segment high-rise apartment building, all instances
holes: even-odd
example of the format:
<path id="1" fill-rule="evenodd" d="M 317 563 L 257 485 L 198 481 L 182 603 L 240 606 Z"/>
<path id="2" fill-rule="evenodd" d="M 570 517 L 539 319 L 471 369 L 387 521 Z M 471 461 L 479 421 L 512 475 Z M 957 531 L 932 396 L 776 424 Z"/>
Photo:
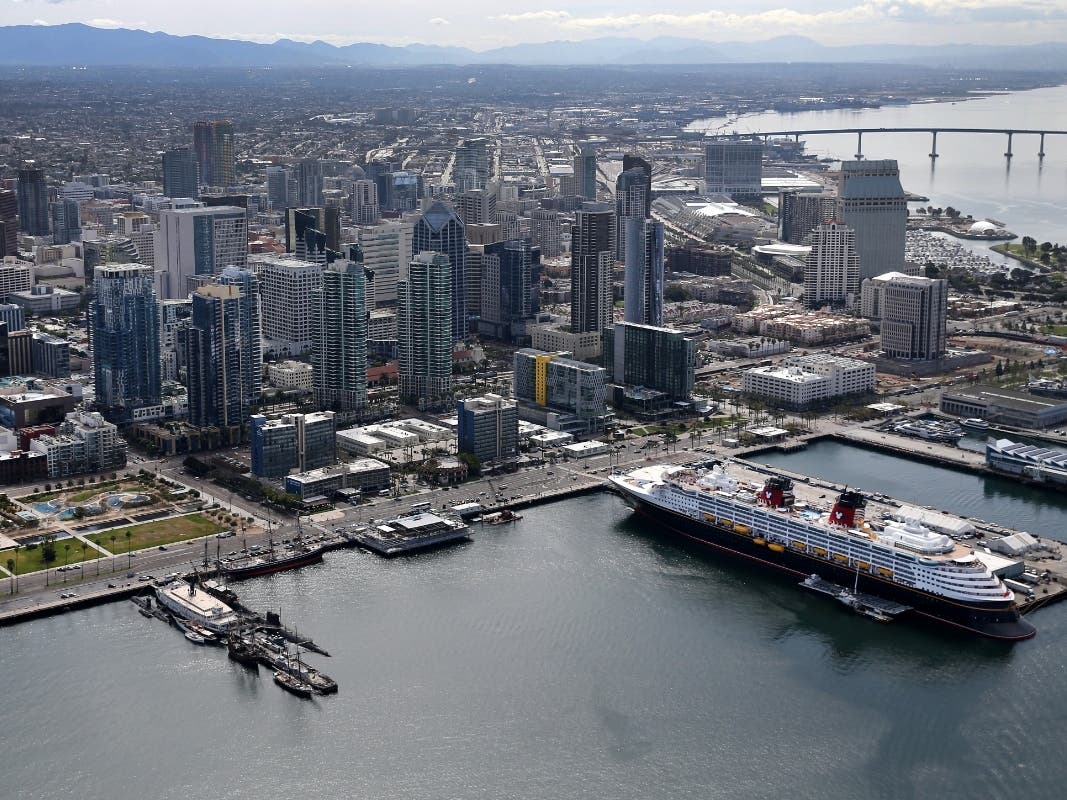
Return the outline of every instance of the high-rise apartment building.
<path id="1" fill-rule="evenodd" d="M 829 221 L 817 224 L 811 235 L 811 249 L 804 268 L 804 304 L 810 308 L 818 308 L 828 304 L 850 306 L 858 303 L 860 290 L 859 265 L 855 232 L 848 226 L 836 221 Z"/>
<path id="2" fill-rule="evenodd" d="M 301 206 L 314 207 L 319 207 L 323 205 L 323 174 L 322 163 L 317 159 L 304 159 L 299 162 L 295 169 L 295 176 L 297 187 L 297 194 L 296 203 Z"/>
<path id="3" fill-rule="evenodd" d="M 243 383 L 248 372 L 245 361 L 249 356 L 248 330 L 242 330 L 242 306 L 243 292 L 239 286 L 213 283 L 198 287 L 192 294 L 192 314 L 190 325 L 180 332 L 187 368 L 189 424 L 201 428 L 215 427 L 225 431 L 241 426 L 250 415 L 249 390 Z"/>
<path id="4" fill-rule="evenodd" d="M 724 194 L 733 197 L 759 197 L 762 192 L 762 171 L 763 143 L 757 140 L 725 139 L 706 141 L 704 149 L 704 168 L 705 190 L 707 194 Z"/>
<path id="5" fill-rule="evenodd" d="M 319 408 L 337 411 L 354 411 L 364 408 L 367 400 L 366 380 L 368 319 L 364 267 L 360 251 L 357 245 L 350 254 L 350 260 L 336 261 L 322 271 L 322 287 L 312 292 L 313 339 L 312 358 L 316 404 Z"/>
<path id="6" fill-rule="evenodd" d="M 162 156 L 163 186 L 164 195 L 171 198 L 199 198 L 200 173 L 196 155 L 189 147 L 178 147 L 164 152 Z"/>
<path id="7" fill-rule="evenodd" d="M 604 331 L 604 360 L 610 380 L 619 385 L 642 387 L 664 393 L 673 401 L 688 399 L 693 390 L 696 359 L 696 345 L 694 340 L 686 336 L 684 332 L 673 328 L 621 322 Z"/>
<path id="8" fill-rule="evenodd" d="M 93 283 L 93 299 L 89 309 L 95 382 L 95 404 L 110 417 L 125 421 L 131 419 L 136 409 L 160 404 L 161 398 L 160 319 L 152 267 L 138 264 L 106 264 L 95 267 Z"/>
<path id="9" fill-rule="evenodd" d="M 624 240 L 625 277 L 624 290 L 624 319 L 628 322 L 649 325 L 661 325 L 663 317 L 664 269 L 664 225 L 649 219 L 633 217 L 622 217 L 626 225 Z"/>
<path id="10" fill-rule="evenodd" d="M 59 245 L 67 244 L 80 240 L 82 234 L 79 204 L 75 200 L 61 199 L 51 204 L 50 209 L 54 244 Z"/>
<path id="11" fill-rule="evenodd" d="M 467 242 L 463 223 L 453 209 L 441 201 L 434 201 L 414 225 L 412 251 L 416 255 L 427 252 L 441 253 L 447 257 L 452 286 L 449 294 L 452 305 L 450 317 L 453 340 L 462 340 L 467 334 Z"/>
<path id="12" fill-rule="evenodd" d="M 497 222 L 497 198 L 495 192 L 487 189 L 475 189 L 459 193 L 455 198 L 455 209 L 464 226 L 475 225 L 493 224 Z"/>
<path id="13" fill-rule="evenodd" d="M 598 331 L 611 324 L 613 304 L 612 289 L 612 276 L 614 265 L 614 229 L 615 219 L 613 210 L 608 204 L 585 203 L 575 216 L 575 222 L 571 229 L 571 329 L 577 333 Z"/>
<path id="14" fill-rule="evenodd" d="M 397 301 L 397 283 L 405 272 L 412 258 L 412 247 L 414 224 L 406 222 L 394 222 L 390 221 L 370 226 L 360 227 L 357 232 L 358 241 L 362 249 L 365 268 L 374 273 L 374 307 L 394 306 Z"/>
<path id="15" fill-rule="evenodd" d="M 579 197 L 591 202 L 595 202 L 597 198 L 597 149 L 592 143 L 581 143 L 575 147 L 573 158 L 573 170 L 575 185 L 575 194 Z"/>
<path id="16" fill-rule="evenodd" d="M 406 275 L 398 284 L 397 328 L 399 367 L 399 389 L 401 402 L 426 406 L 439 406 L 452 401 L 452 324 L 454 304 L 452 294 L 454 282 L 448 255 L 436 252 L 422 252 L 413 257 Z"/>
<path id="17" fill-rule="evenodd" d="M 463 140 L 455 149 L 455 158 L 453 168 L 454 181 L 461 191 L 485 189 L 490 179 L 490 151 L 491 143 L 488 138 L 480 137 Z"/>
<path id="18" fill-rule="evenodd" d="M 6 189 L 0 189 L 0 258 L 8 256 L 18 256 L 18 203 L 16 191 Z"/>
<path id="19" fill-rule="evenodd" d="M 262 391 L 263 347 L 261 287 L 257 274 L 248 268 L 226 267 L 217 279 L 218 284 L 235 286 L 240 289 L 242 294 L 238 307 L 241 317 L 239 321 L 240 341 L 243 350 L 242 357 L 242 387 L 247 393 L 245 404 L 250 408 L 259 405 Z"/>
<path id="20" fill-rule="evenodd" d="M 291 169 L 284 166 L 267 166 L 266 171 L 267 195 L 270 208 L 275 211 L 283 211 L 290 206 L 296 204 L 295 180 Z"/>
<path id="21" fill-rule="evenodd" d="M 820 223 L 835 219 L 837 215 L 837 201 L 831 194 L 806 192 L 795 190 L 780 190 L 779 195 L 778 218 L 778 238 L 784 242 L 794 244 L 808 244 L 813 230 Z"/>
<path id="22" fill-rule="evenodd" d="M 265 350 L 271 353 L 271 358 L 298 356 L 310 351 L 314 338 L 314 326 L 313 307 L 315 292 L 321 290 L 324 265 L 296 259 L 290 256 L 268 255 L 253 256 L 252 264 L 260 280 L 262 304 L 262 326 Z"/>
<path id="23" fill-rule="evenodd" d="M 481 271 L 481 302 L 479 324 L 479 333 L 501 340 L 514 341 L 525 336 L 525 322 L 532 316 L 531 295 L 531 248 L 528 240 L 518 239 L 486 246 Z"/>
<path id="24" fill-rule="evenodd" d="M 374 181 L 363 179 L 353 181 L 349 199 L 349 212 L 353 225 L 374 225 L 380 222 L 380 207 L 378 197 L 377 185 Z"/>
<path id="25" fill-rule="evenodd" d="M 38 168 L 24 168 L 17 171 L 17 205 L 20 230 L 34 236 L 46 236 L 50 233 L 49 224 L 49 197 L 44 171 Z"/>
<path id="26" fill-rule="evenodd" d="M 530 233 L 533 246 L 540 248 L 541 256 L 545 258 L 556 258 L 562 253 L 561 232 L 558 210 L 538 208 L 530 211 Z"/>
<path id="27" fill-rule="evenodd" d="M 904 262 L 907 209 L 907 198 L 901 184 L 896 160 L 859 160 L 843 162 L 838 181 L 838 200 L 837 219 L 855 230 L 861 280 L 903 268 Z"/>
<path id="28" fill-rule="evenodd" d="M 234 135 L 232 122 L 227 120 L 198 121 L 194 124 L 193 131 L 194 150 L 199 169 L 201 185 L 222 187 L 235 185 Z"/>
<path id="29" fill-rule="evenodd" d="M 630 219 L 646 219 L 651 217 L 651 165 L 645 160 L 627 153 L 624 157 L 624 169 L 619 174 L 616 180 L 615 195 L 616 230 L 616 259 L 623 260 L 625 251 L 626 221 Z"/>
<path id="30" fill-rule="evenodd" d="M 156 266 L 162 269 L 161 282 L 163 299 L 175 299 L 184 297 L 200 282 L 218 274 L 227 266 L 245 267 L 247 263 L 248 253 L 247 219 L 245 209 L 233 206 L 215 206 L 160 210 L 160 227 L 156 250 Z"/>

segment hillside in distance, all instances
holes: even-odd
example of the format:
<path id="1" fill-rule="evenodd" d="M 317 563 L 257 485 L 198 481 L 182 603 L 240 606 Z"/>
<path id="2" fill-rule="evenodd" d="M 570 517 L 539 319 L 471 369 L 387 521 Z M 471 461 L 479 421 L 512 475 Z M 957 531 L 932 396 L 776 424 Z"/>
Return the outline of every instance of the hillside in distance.
<path id="1" fill-rule="evenodd" d="M 97 28 L 77 23 L 57 25 L 0 26 L 0 65 L 13 66 L 270 67 L 353 65 L 384 67 L 442 64 L 592 65 L 756 63 L 785 62 L 824 63 L 889 63 L 932 67 L 1067 72 L 1067 43 L 1050 43 L 1025 46 L 1003 45 L 911 45 L 889 44 L 827 46 L 802 36 L 788 36 L 753 42 L 717 42 L 664 36 L 647 40 L 623 37 L 605 37 L 579 41 L 554 41 L 514 45 L 483 51 L 415 43 L 400 47 L 367 42 L 338 46 L 319 41 L 307 43 L 283 39 L 270 44 L 118 28 Z"/>

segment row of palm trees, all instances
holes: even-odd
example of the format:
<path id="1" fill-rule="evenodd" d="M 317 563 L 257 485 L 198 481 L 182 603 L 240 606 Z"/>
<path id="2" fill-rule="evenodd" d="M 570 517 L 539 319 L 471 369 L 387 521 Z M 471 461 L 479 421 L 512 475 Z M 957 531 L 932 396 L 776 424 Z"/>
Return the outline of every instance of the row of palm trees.
<path id="1" fill-rule="evenodd" d="M 17 593 L 19 576 L 18 565 L 18 555 L 23 545 L 16 544 L 13 550 L 13 556 L 6 559 L 6 567 L 9 573 L 9 594 Z M 132 566 L 132 530 L 127 530 L 124 535 L 126 540 L 128 569 Z M 112 572 L 115 572 L 116 544 L 118 536 L 113 533 L 109 536 L 111 543 Z M 81 563 L 87 561 L 87 551 L 90 545 L 85 540 L 79 540 L 82 553 Z M 64 544 L 64 568 L 68 565 L 72 543 L 69 541 Z M 96 575 L 100 575 L 100 561 L 103 559 L 99 557 L 95 559 L 96 565 Z M 46 586 L 49 585 L 49 573 L 52 567 L 46 566 L 45 574 Z M 63 583 L 67 581 L 66 570 L 64 570 Z"/>

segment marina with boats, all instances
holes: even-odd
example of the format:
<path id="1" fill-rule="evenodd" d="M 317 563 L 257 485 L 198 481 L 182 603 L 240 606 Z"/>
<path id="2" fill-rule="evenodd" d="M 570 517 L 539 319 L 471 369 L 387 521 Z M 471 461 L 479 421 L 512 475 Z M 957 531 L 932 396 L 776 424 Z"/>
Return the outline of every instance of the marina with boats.
<path id="1" fill-rule="evenodd" d="M 268 612 L 264 617 L 248 609 L 235 600 L 237 608 L 229 606 L 221 597 L 236 597 L 229 589 L 213 581 L 201 582 L 195 571 L 192 580 L 174 578 L 156 587 L 153 591 L 130 598 L 142 616 L 159 619 L 175 627 L 190 643 L 200 646 L 225 646 L 230 660 L 255 672 L 263 665 L 273 672 L 275 683 L 285 690 L 302 698 L 336 693 L 339 687 L 334 680 L 302 659 L 302 649 L 328 656 L 327 652 L 309 640 L 302 639 L 283 625 L 278 615 Z"/>

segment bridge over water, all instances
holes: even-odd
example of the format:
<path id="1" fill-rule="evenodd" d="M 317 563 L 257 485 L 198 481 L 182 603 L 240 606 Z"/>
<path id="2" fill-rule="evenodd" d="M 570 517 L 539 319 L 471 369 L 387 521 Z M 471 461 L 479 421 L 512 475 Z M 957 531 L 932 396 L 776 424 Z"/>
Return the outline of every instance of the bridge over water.
<path id="1" fill-rule="evenodd" d="M 803 136 L 845 134 L 857 134 L 857 142 L 856 159 L 863 159 L 862 146 L 863 134 L 886 133 L 930 133 L 932 142 L 929 156 L 933 159 L 938 158 L 937 139 L 939 133 L 991 134 L 1007 136 L 1007 149 L 1003 156 L 1010 160 L 1013 156 L 1013 139 L 1015 135 L 1031 135 L 1039 137 L 1038 158 L 1042 160 L 1045 156 L 1045 136 L 1067 136 L 1067 131 L 1031 129 L 950 127 L 923 126 L 925 127 L 881 127 L 762 131 L 718 135 L 714 138 L 748 139 L 761 137 L 764 141 L 772 137 L 794 137 L 797 141 Z"/>

